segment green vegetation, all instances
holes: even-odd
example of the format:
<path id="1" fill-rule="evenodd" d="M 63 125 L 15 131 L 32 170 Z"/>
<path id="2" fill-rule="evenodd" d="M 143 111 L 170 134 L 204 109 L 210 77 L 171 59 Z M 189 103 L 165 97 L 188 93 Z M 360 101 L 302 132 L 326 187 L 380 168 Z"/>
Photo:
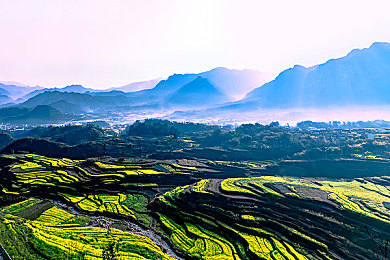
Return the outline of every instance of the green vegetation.
<path id="1" fill-rule="evenodd" d="M 52 158 L 33 154 L 14 154 L 0 156 L 0 162 L 3 166 L 0 196 L 2 200 L 0 211 L 0 241 L 15 260 L 26 256 L 30 259 L 169 259 L 177 257 L 200 259 L 286 259 L 320 259 L 347 258 L 352 255 L 375 254 L 375 245 L 362 227 L 369 226 L 374 239 L 390 233 L 390 194 L 388 177 L 370 177 L 340 180 L 312 178 L 269 176 L 244 178 L 259 173 L 271 165 L 271 161 L 221 161 L 180 159 L 174 160 L 159 160 L 126 158 L 118 159 L 106 157 L 97 159 L 77 160 Z"/>
<path id="2" fill-rule="evenodd" d="M 204 259 L 237 259 L 237 253 L 232 243 L 231 243 L 222 237 L 208 230 L 206 230 L 190 223 L 185 223 L 183 227 L 173 221 L 164 215 L 160 215 L 160 218 L 163 225 L 169 229 L 171 233 L 171 238 L 172 242 L 182 250 L 187 252 L 191 255 L 195 257 L 201 257 Z"/>
<path id="3" fill-rule="evenodd" d="M 68 194 L 62 194 L 67 201 L 74 203 L 79 208 L 85 211 L 96 212 L 104 212 L 118 215 L 127 216 L 134 218 L 136 218 L 133 211 L 126 207 L 128 206 L 122 204 L 125 199 L 126 201 L 126 195 L 122 194 L 114 195 L 90 195 L 83 197 L 72 196 Z"/>
<path id="4" fill-rule="evenodd" d="M 162 227 L 170 236 L 172 242 L 180 249 L 193 256 L 205 259 L 219 259 L 220 254 L 225 254 L 224 259 L 251 259 L 256 256 L 262 259 L 293 259 L 332 258 L 330 250 L 334 250 L 335 246 L 338 242 L 331 238 L 327 239 L 321 231 L 322 221 L 329 221 L 335 227 L 327 231 L 344 237 L 347 233 L 356 232 L 356 228 L 346 224 L 350 216 L 358 220 L 365 218 L 364 223 L 376 223 L 377 227 L 389 229 L 389 215 L 386 206 L 390 199 L 390 193 L 386 186 L 378 184 L 381 180 L 386 182 L 386 178 L 361 179 L 350 181 L 310 180 L 302 178 L 264 176 L 252 178 L 240 178 L 221 180 L 203 180 L 188 186 L 179 187 L 158 197 L 159 201 L 155 209 L 159 212 L 160 220 Z M 319 211 L 319 207 L 312 207 L 310 203 L 323 203 L 323 207 L 327 207 L 327 211 Z M 347 211 L 351 214 L 344 213 L 346 218 L 335 217 L 335 211 Z M 212 245 L 216 240 L 225 243 L 227 247 Z M 229 248 L 228 244 L 232 246 L 230 251 L 225 249 L 216 254 L 215 248 Z M 282 220 L 296 215 L 295 222 Z M 196 206 L 187 205 L 186 201 L 197 201 Z M 368 235 L 360 229 L 361 235 L 368 241 Z M 297 200 L 303 201 L 300 207 L 296 209 Z M 348 250 L 343 247 L 342 254 L 349 255 Z M 208 186 L 218 186 L 217 190 Z M 236 214 L 243 211 L 242 215 Z M 218 190 L 222 193 L 214 193 Z M 207 245 L 214 250 L 208 249 Z M 303 228 L 308 225 L 312 227 Z"/>
<path id="5" fill-rule="evenodd" d="M 241 161 L 238 162 L 234 161 L 211 161 L 211 163 L 215 163 L 215 164 L 227 166 L 231 167 L 244 168 L 253 168 L 264 167 L 270 164 L 270 162 L 264 161 L 259 162 Z"/>
<path id="6" fill-rule="evenodd" d="M 162 253 L 160 247 L 147 237 L 126 232 L 116 229 L 104 229 L 96 227 L 88 227 L 84 226 L 92 219 L 85 217 L 72 214 L 56 206 L 50 208 L 46 210 L 35 220 L 30 220 L 18 217 L 10 213 L 17 213 L 24 209 L 33 207 L 38 201 L 30 199 L 1 209 L 0 214 L 1 221 L 0 226 L 1 231 L 0 236 L 0 242 L 8 249 L 10 254 L 17 259 L 28 256 L 28 259 L 54 258 L 57 259 L 103 259 L 103 255 L 107 246 L 113 242 L 118 244 L 118 250 L 117 255 L 118 259 L 140 258 L 155 259 L 172 259 L 167 255 Z"/>
<path id="7" fill-rule="evenodd" d="M 225 223 L 223 219 L 219 221 L 206 220 L 202 215 L 193 214 L 185 212 L 176 213 L 174 216 L 180 215 L 180 223 L 167 216 L 172 215 L 164 212 L 172 212 L 168 210 L 164 210 L 159 214 L 161 223 L 170 235 L 171 241 L 180 249 L 187 252 L 192 256 L 204 259 L 248 259 L 252 255 L 248 255 L 244 250 L 246 243 L 251 252 L 262 259 L 274 259 L 275 257 L 279 259 L 307 259 L 303 254 L 296 251 L 289 243 L 282 241 L 275 235 L 265 230 L 240 226 L 241 231 L 230 225 Z M 190 187 L 184 187 L 167 193 L 160 197 L 159 200 L 169 207 L 177 200 L 181 193 Z M 203 180 L 191 186 L 191 191 L 197 193 L 210 193 L 204 190 L 204 186 L 211 180 Z M 260 219 L 249 215 L 244 215 L 243 219 L 247 219 L 253 221 Z M 248 233 L 242 231 L 242 228 L 248 228 Z M 255 231 L 258 235 L 251 235 Z M 236 192 L 241 189 L 235 189 Z"/>

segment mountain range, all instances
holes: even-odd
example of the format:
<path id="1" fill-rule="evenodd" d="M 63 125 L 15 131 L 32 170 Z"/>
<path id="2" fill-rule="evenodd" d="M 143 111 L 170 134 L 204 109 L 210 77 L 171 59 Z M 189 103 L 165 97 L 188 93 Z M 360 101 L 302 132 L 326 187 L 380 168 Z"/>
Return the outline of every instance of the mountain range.
<path id="1" fill-rule="evenodd" d="M 197 108 L 211 106 L 224 103 L 232 99 L 232 98 L 212 84 L 209 79 L 198 76 L 196 79 L 186 84 L 170 95 L 167 101 L 166 101 L 168 105 L 174 106 L 176 108 Z"/>
<path id="2" fill-rule="evenodd" d="M 246 90 L 252 89 L 258 85 L 263 83 L 268 79 L 267 74 L 252 70 L 231 70 L 224 68 L 216 68 L 209 71 L 197 74 L 176 74 L 169 77 L 165 80 L 159 81 L 157 85 L 151 88 L 133 92 L 124 92 L 130 89 L 128 88 L 147 87 L 153 86 L 158 80 L 139 82 L 115 89 L 100 90 L 98 91 L 86 88 L 80 85 L 72 85 L 64 88 L 42 89 L 37 89 L 29 93 L 18 99 L 19 103 L 14 106 L 31 109 L 39 105 L 48 105 L 64 113 L 73 113 L 102 112 L 122 110 L 128 111 L 134 109 L 152 109 L 157 110 L 163 108 L 171 110 L 184 109 L 198 109 L 211 107 L 235 100 L 231 95 L 244 95 Z"/>
<path id="3" fill-rule="evenodd" d="M 23 85 L 19 83 L 13 82 L 3 82 L 1 83 L 0 84 L 0 95 L 3 95 L 8 97 L 8 101 L 12 101 L 20 98 L 26 95 L 31 92 L 39 90 L 44 88 L 38 86 L 32 87 Z M 4 102 L 0 102 L 0 104 L 4 104 Z"/>
<path id="4" fill-rule="evenodd" d="M 363 49 L 356 49 L 352 51 L 344 57 L 330 60 L 325 63 L 307 68 L 302 66 L 297 65 L 280 73 L 274 80 L 248 93 L 245 98 L 229 106 L 233 109 L 237 107 L 246 109 L 267 108 L 312 108 L 343 107 L 353 105 L 390 105 L 390 43 L 374 43 L 369 48 Z"/>
<path id="5" fill-rule="evenodd" d="M 324 109 L 338 107 L 361 106 L 381 106 L 390 105 L 390 44 L 377 42 L 364 49 L 355 49 L 343 57 L 330 60 L 324 63 L 310 67 L 297 65 L 282 72 L 272 82 L 267 74 L 253 70 L 232 70 L 221 67 L 197 74 L 174 74 L 163 80 L 157 79 L 149 81 L 134 83 L 121 87 L 104 90 L 96 90 L 77 85 L 71 85 L 64 88 L 45 89 L 40 87 L 31 87 L 0 84 L 0 102 L 21 109 L 26 109 L 31 112 L 39 105 L 49 106 L 63 114 L 99 113 L 113 111 L 134 111 L 159 110 L 164 109 L 168 111 L 194 111 L 199 114 L 219 112 L 236 112 L 243 116 L 247 113 L 260 110 L 275 109 L 305 109 L 309 108 Z"/>
<path id="6" fill-rule="evenodd" d="M 114 87 L 107 89 L 107 91 L 118 90 L 118 91 L 127 92 L 133 92 L 142 90 L 146 89 L 150 89 L 156 86 L 163 78 L 159 78 L 151 80 L 138 82 L 134 82 L 121 87 Z"/>

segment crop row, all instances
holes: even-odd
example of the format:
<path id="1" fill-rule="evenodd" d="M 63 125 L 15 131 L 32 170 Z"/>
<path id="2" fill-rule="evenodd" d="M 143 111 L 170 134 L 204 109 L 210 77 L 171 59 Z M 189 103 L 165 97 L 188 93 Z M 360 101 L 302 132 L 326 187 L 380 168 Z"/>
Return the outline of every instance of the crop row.
<path id="1" fill-rule="evenodd" d="M 0 228 L 2 232 L 0 235 L 0 240 L 15 259 L 17 259 L 30 253 L 39 251 L 39 255 L 30 255 L 30 259 L 39 259 L 43 258 L 56 259 L 70 259 L 82 257 L 82 259 L 102 259 L 112 245 L 114 249 L 115 259 L 172 259 L 170 256 L 162 252 L 161 248 L 149 238 L 141 235 L 126 232 L 116 229 L 105 229 L 93 227 L 84 227 L 88 218 L 72 214 L 56 206 L 50 208 L 46 210 L 35 220 L 28 220 L 8 214 L 4 216 L 2 212 L 10 213 L 14 213 L 31 206 L 33 202 L 37 203 L 33 198 L 20 203 L 16 203 L 0 210 Z M 127 198 L 123 194 L 117 196 L 117 200 L 122 202 Z M 108 200 L 114 200 L 109 196 L 101 196 L 101 198 Z M 24 247 L 26 252 L 20 252 Z M 13 248 L 17 244 L 17 250 Z"/>
<path id="2" fill-rule="evenodd" d="M 124 194 L 118 193 L 118 195 L 96 195 L 76 196 L 68 194 L 59 194 L 69 202 L 70 202 L 77 206 L 81 209 L 85 211 L 94 212 L 109 213 L 118 215 L 127 216 L 136 219 L 136 213 L 132 209 L 139 211 L 146 211 L 146 206 L 148 201 L 143 195 L 137 194 Z"/>
<path id="3" fill-rule="evenodd" d="M 160 213 L 160 219 L 165 228 L 169 229 L 171 241 L 180 249 L 190 254 L 191 256 L 203 259 L 239 259 L 233 245 L 229 241 L 210 231 L 196 225 L 189 223 L 185 223 L 183 227 L 166 216 Z"/>
<path id="4" fill-rule="evenodd" d="M 31 198 L 17 203 L 15 203 L 10 205 L 2 208 L 1 211 L 2 211 L 9 214 L 17 214 L 24 210 L 25 210 L 36 204 L 41 202 L 43 200 Z"/>
<path id="5" fill-rule="evenodd" d="M 340 205 L 347 210 L 390 223 L 390 218 L 387 207 L 385 207 L 386 203 L 390 203 L 390 191 L 384 186 L 365 180 L 334 181 L 324 180 L 317 180 L 314 182 L 303 178 L 285 177 L 264 176 L 253 178 L 245 178 L 227 179 L 221 182 L 221 189 L 226 192 L 239 192 L 254 195 L 253 186 L 266 193 L 278 196 L 292 196 L 304 199 L 315 199 L 316 190 L 328 193 L 328 199 L 332 200 Z M 273 185 L 282 185 L 291 191 L 287 193 L 283 193 L 271 188 L 266 184 Z"/>

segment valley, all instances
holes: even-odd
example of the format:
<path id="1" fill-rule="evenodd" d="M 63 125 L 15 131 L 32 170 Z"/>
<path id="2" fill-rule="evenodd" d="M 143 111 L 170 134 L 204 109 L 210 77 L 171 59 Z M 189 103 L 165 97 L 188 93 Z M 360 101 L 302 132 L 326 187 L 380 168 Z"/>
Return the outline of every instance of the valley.
<path id="1" fill-rule="evenodd" d="M 390 260 L 390 32 L 390 1 L 304 1 L 226 0 L 106 1 L 35 1 L 1 1 L 0 16 L 0 213 L 0 260 Z"/>

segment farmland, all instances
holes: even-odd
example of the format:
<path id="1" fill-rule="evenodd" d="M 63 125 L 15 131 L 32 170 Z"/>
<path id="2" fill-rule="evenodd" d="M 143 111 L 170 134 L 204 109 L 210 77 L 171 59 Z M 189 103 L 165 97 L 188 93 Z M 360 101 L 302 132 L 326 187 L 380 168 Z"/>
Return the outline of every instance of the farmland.
<path id="1" fill-rule="evenodd" d="M 366 254 L 377 255 L 377 250 L 371 239 L 382 240 L 390 231 L 390 215 L 388 211 L 390 203 L 390 177 L 369 177 L 341 180 L 317 178 L 261 176 L 260 171 L 273 162 L 230 162 L 199 160 L 183 160 L 117 159 L 108 157 L 97 159 L 75 160 L 47 157 L 34 154 L 11 154 L 0 157 L 2 166 L 1 187 L 2 206 L 0 211 L 1 225 L 0 242 L 13 258 L 42 259 L 217 259 L 328 259 L 341 258 L 360 259 Z M 254 177 L 246 177 L 248 173 Z"/>
<path id="2" fill-rule="evenodd" d="M 242 178 L 210 181 L 200 189 L 198 183 L 164 194 L 158 198 L 156 210 L 161 209 L 160 217 L 161 225 L 171 236 L 172 241 L 179 248 L 196 257 L 200 251 L 205 259 L 216 259 L 217 252 L 207 248 L 218 248 L 226 254 L 225 258 L 238 259 L 296 259 L 335 258 L 335 253 L 341 258 L 364 258 L 364 251 L 360 247 L 371 243 L 362 226 L 370 226 L 374 232 L 385 234 L 389 231 L 389 215 L 386 206 L 389 202 L 388 178 L 377 178 L 364 180 L 344 181 L 307 180 L 298 178 L 266 177 Z M 219 247 L 208 244 L 219 240 Z M 341 246 L 347 242 L 350 247 Z M 195 203 L 186 203 L 191 199 Z M 181 208 L 175 212 L 173 208 Z"/>
<path id="3" fill-rule="evenodd" d="M 150 136 L 139 132 L 140 136 L 100 136 L 105 152 L 88 150 L 93 156 L 71 152 L 77 146 L 70 146 L 64 155 L 47 156 L 55 151 L 27 152 L 41 146 L 23 146 L 23 151 L 10 149 L 0 155 L 0 242 L 13 259 L 230 259 L 234 260 L 265 259 L 386 259 L 383 253 L 390 231 L 390 156 L 385 150 L 389 148 L 387 135 L 374 135 L 374 141 L 364 140 L 365 130 L 332 132 L 283 130 L 274 126 L 244 125 L 234 132 L 209 126 L 183 124 L 178 126 L 199 130 L 178 136 Z M 345 135 L 350 139 L 334 139 L 335 134 Z M 40 140 L 39 144 L 50 142 Z"/>
<path id="4" fill-rule="evenodd" d="M 115 251 L 113 252 L 118 259 L 126 259 L 130 258 L 139 259 L 145 258 L 160 259 L 173 259 L 169 256 L 161 252 L 161 248 L 155 244 L 152 240 L 145 236 L 137 235 L 114 228 L 105 228 L 93 226 L 90 217 L 72 214 L 54 205 L 42 212 L 39 217 L 33 220 L 29 218 L 34 210 L 31 200 L 23 201 L 14 207 L 7 207 L 2 209 L 1 217 L 2 221 L 1 228 L 6 235 L 1 237 L 1 241 L 7 248 L 12 256 L 16 258 L 22 258 L 27 256 L 31 259 L 36 259 L 57 258 L 61 255 L 66 259 L 97 259 L 102 258 L 106 252 L 106 248 L 111 245 L 115 245 Z M 24 248 L 20 245 L 12 248 L 13 243 L 24 243 L 28 242 L 28 247 Z M 32 213 L 23 217 L 19 216 L 24 212 L 28 212 Z M 35 204 L 40 201 L 34 200 Z M 10 243 L 11 247 L 7 247 Z"/>

